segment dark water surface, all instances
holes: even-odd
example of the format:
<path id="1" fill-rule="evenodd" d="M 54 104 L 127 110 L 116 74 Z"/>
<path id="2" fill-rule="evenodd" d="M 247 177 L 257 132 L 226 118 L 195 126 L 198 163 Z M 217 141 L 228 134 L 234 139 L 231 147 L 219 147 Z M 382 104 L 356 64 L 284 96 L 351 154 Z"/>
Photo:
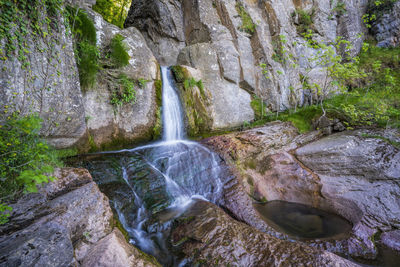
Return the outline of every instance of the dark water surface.
<path id="1" fill-rule="evenodd" d="M 341 216 L 308 206 L 302 204 L 283 201 L 271 201 L 264 204 L 254 204 L 255 209 L 256 209 L 265 221 L 277 230 L 285 233 L 291 237 L 297 239 L 336 239 L 345 238 L 352 228 L 352 224 Z"/>

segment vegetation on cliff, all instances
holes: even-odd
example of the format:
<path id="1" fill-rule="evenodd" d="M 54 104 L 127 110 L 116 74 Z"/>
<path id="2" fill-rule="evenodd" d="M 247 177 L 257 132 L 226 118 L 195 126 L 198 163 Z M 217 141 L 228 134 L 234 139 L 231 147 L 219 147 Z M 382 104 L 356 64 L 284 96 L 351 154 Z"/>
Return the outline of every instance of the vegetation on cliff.
<path id="1" fill-rule="evenodd" d="M 53 171 L 53 167 L 61 165 L 57 152 L 48 145 L 39 135 L 42 120 L 36 114 L 25 116 L 14 113 L 9 115 L 4 124 L 0 125 L 0 224 L 6 222 L 10 208 L 4 205 L 14 201 L 21 196 L 23 192 L 37 192 L 37 185 L 51 181 L 54 178 L 50 175 Z"/>
<path id="2" fill-rule="evenodd" d="M 115 25 L 121 28 L 125 27 L 124 26 L 125 19 L 128 13 L 130 5 L 132 0 L 97 0 L 95 5 L 93 6 L 93 10 L 101 14 L 106 21 Z"/>

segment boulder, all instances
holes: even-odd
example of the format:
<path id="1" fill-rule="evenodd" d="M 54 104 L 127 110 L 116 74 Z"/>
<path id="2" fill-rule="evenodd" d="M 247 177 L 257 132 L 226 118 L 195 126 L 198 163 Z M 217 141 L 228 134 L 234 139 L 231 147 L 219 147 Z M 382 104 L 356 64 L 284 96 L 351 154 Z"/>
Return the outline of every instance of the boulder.
<path id="1" fill-rule="evenodd" d="M 395 132 L 375 130 L 362 130 L 338 133 L 321 139 L 323 132 L 317 131 L 302 135 L 289 123 L 275 122 L 259 128 L 210 138 L 202 142 L 222 156 L 231 168 L 233 179 L 226 185 L 232 185 L 234 195 L 243 196 L 237 192 L 243 191 L 259 202 L 278 200 L 300 203 L 338 214 L 351 221 L 354 226 L 350 236 L 341 240 L 328 240 L 324 241 L 314 240 L 305 242 L 313 246 L 323 248 L 333 252 L 369 259 L 381 256 L 376 247 L 379 241 L 379 233 L 389 232 L 398 229 L 399 206 L 395 199 L 399 198 L 399 150 L 383 140 L 399 141 L 399 134 Z M 278 233 L 267 224 L 262 224 L 253 211 L 253 207 L 242 197 L 232 202 L 228 192 L 226 202 L 222 205 L 238 218 L 262 231 L 283 239 L 289 238 Z M 387 238 L 384 244 L 395 244 L 397 239 Z"/>
<path id="2" fill-rule="evenodd" d="M 0 226 L 0 249 L 0 266 L 67 266 L 78 265 L 87 261 L 99 263 L 97 254 L 95 260 L 89 253 L 100 250 L 106 239 L 119 239 L 110 246 L 110 255 L 116 251 L 126 251 L 132 267 L 136 261 L 144 266 L 154 266 L 149 257 L 144 255 L 126 241 L 117 230 L 113 230 L 114 225 L 112 212 L 107 197 L 100 192 L 86 169 L 63 168 L 57 169 L 54 174 L 57 179 L 54 183 L 50 183 L 40 188 L 38 193 L 25 195 L 16 203 L 11 205 L 13 209 L 8 223 Z M 98 266 L 116 266 L 105 258 Z"/>
<path id="3" fill-rule="evenodd" d="M 125 239 L 122 233 L 116 228 L 114 231 L 102 239 L 92 248 L 88 252 L 82 263 L 82 267 L 101 267 L 105 266 L 122 267 L 129 267 L 127 266 L 135 267 L 139 267 L 162 266 L 156 262 L 153 257 L 148 256 L 134 247 L 128 244 Z"/>
<path id="4" fill-rule="evenodd" d="M 208 202 L 199 201 L 195 203 L 183 214 L 175 221 L 175 225 L 171 233 L 171 241 L 173 248 L 188 257 L 192 264 L 201 264 L 209 266 L 231 265 L 236 266 L 282 266 L 301 265 L 324 266 L 336 265 L 339 266 L 357 266 L 357 265 L 334 254 L 313 248 L 302 244 L 285 241 L 280 240 L 259 231 L 243 223 L 234 220 L 216 206 Z"/>
<path id="5" fill-rule="evenodd" d="M 127 103 L 119 107 L 113 106 L 110 101 L 111 97 L 111 93 L 106 82 L 102 80 L 102 74 L 99 75 L 95 86 L 85 91 L 83 95 L 88 130 L 92 141 L 92 148 L 103 149 L 121 147 L 125 144 L 129 144 L 152 140 L 154 133 L 154 129 L 157 122 L 157 114 L 159 107 L 156 102 L 156 81 L 160 80 L 159 67 L 157 62 L 152 53 L 147 46 L 145 40 L 140 32 L 136 29 L 132 27 L 122 30 L 115 26 L 108 23 L 97 13 L 87 8 L 87 12 L 94 22 L 97 33 L 98 45 L 101 50 L 110 44 L 111 39 L 118 33 L 125 38 L 122 42 L 127 46 L 127 51 L 130 57 L 129 64 L 118 71 L 124 74 L 130 79 L 136 81 L 134 89 L 136 92 L 135 103 Z M 137 81 L 141 79 L 146 81 L 144 86 L 140 85 Z"/>
<path id="6" fill-rule="evenodd" d="M 399 228 L 400 204 L 395 200 L 400 198 L 400 151 L 382 139 L 370 137 L 364 137 L 362 131 L 336 134 L 330 136 L 309 144 L 296 150 L 295 155 L 302 163 L 313 171 L 320 179 L 322 197 L 331 201 L 338 213 L 348 218 L 355 224 L 356 234 L 369 245 L 370 250 L 374 251 L 374 245 L 371 241 L 373 235 L 379 231 L 384 232 Z M 360 211 L 355 213 L 351 206 L 356 206 Z M 359 251 L 353 254 L 363 253 Z"/>

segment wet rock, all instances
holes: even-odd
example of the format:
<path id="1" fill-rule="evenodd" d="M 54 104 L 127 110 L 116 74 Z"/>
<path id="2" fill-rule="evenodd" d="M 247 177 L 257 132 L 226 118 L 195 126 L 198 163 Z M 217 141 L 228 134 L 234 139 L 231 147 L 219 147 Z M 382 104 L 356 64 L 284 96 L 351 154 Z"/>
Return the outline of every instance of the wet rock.
<path id="1" fill-rule="evenodd" d="M 385 232 L 398 228 L 399 206 L 396 200 L 399 196 L 399 153 L 397 149 L 375 136 L 397 141 L 399 135 L 394 132 L 374 130 L 361 130 L 336 134 L 322 139 L 322 131 L 314 132 L 304 135 L 298 135 L 297 131 L 291 124 L 276 122 L 262 127 L 242 132 L 213 137 L 202 142 L 221 155 L 231 168 L 232 178 L 226 185 L 227 199 L 226 204 L 221 204 L 235 216 L 260 230 L 283 239 L 289 238 L 274 231 L 267 225 L 260 223 L 253 212 L 253 208 L 242 194 L 238 193 L 244 190 L 253 200 L 260 202 L 278 200 L 301 203 L 341 215 L 353 223 L 354 227 L 349 238 L 336 241 L 306 241 L 310 245 L 326 249 L 330 251 L 365 258 L 376 258 L 378 252 L 374 243 L 379 240 L 374 236 L 381 231 Z M 231 189 L 234 195 L 243 196 L 233 202 L 229 197 Z"/>
<path id="2" fill-rule="evenodd" d="M 54 175 L 58 178 L 54 184 L 50 183 L 40 188 L 39 193 L 26 195 L 16 203 L 12 205 L 13 209 L 9 222 L 4 225 L 0 226 L 0 252 L 0 266 L 76 266 L 84 259 L 90 258 L 87 254 L 99 241 L 112 232 L 113 226 L 113 216 L 106 196 L 101 193 L 88 172 L 83 169 L 66 168 L 56 170 Z M 119 244 L 124 247 L 129 247 L 124 238 Z M 108 263 L 101 266 L 114 266 Z M 113 245 L 116 250 L 118 245 Z"/>
<path id="3" fill-rule="evenodd" d="M 102 239 L 92 248 L 88 252 L 85 258 L 84 258 L 81 266 L 86 267 L 106 266 L 121 267 L 129 267 L 127 266 L 135 267 L 160 266 L 155 259 L 141 252 L 136 248 L 128 244 L 124 238 L 123 234 L 116 228 L 114 231 Z"/>
<path id="4" fill-rule="evenodd" d="M 381 239 L 383 244 L 392 249 L 398 251 L 400 251 L 400 230 L 396 230 L 394 231 L 386 232 L 381 235 Z"/>
<path id="5" fill-rule="evenodd" d="M 4 267 L 15 266 L 71 266 L 75 263 L 73 246 L 68 232 L 66 228 L 56 223 L 47 222 L 40 225 L 36 224 L 18 232 L 18 235 L 8 235 L 6 240 L 4 235 L 0 240 L 0 266 Z"/>
<path id="6" fill-rule="evenodd" d="M 322 187 L 321 192 L 324 198 L 331 200 L 337 212 L 350 219 L 356 224 L 354 231 L 359 240 L 364 240 L 372 254 L 376 253 L 371 238 L 378 230 L 385 232 L 399 227 L 400 205 L 395 199 L 399 199 L 400 193 L 399 181 L 400 177 L 400 154 L 399 150 L 382 140 L 375 138 L 367 138 L 357 135 L 357 132 L 332 135 L 307 145 L 296 150 L 296 155 L 300 161 L 318 175 Z M 353 209 L 348 210 L 350 206 L 357 206 L 360 211 L 356 214 Z"/>
<path id="7" fill-rule="evenodd" d="M 245 224 L 236 221 L 223 212 L 219 207 L 207 202 L 197 202 L 176 220 L 175 226 L 171 234 L 171 242 L 175 249 L 188 257 L 193 264 L 217 265 L 216 266 L 228 264 L 236 266 L 278 266 L 300 265 L 325 266 L 331 265 L 350 266 L 357 266 L 357 265 L 331 253 L 326 252 L 297 243 L 280 240 L 259 231 Z"/>

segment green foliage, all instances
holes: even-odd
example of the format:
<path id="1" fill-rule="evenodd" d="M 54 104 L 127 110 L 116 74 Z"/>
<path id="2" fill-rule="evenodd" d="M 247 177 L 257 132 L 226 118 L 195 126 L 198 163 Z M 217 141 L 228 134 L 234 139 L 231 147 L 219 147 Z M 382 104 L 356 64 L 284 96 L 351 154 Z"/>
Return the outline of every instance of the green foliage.
<path id="1" fill-rule="evenodd" d="M 161 107 L 159 107 L 156 112 L 156 122 L 153 128 L 153 140 L 154 140 L 158 139 L 161 135 L 162 131 L 162 122 Z"/>
<path id="2" fill-rule="evenodd" d="M 127 47 L 123 41 L 125 38 L 119 34 L 117 34 L 111 39 L 110 48 L 110 56 L 113 63 L 117 68 L 123 67 L 129 64 L 129 61 L 130 57 L 127 51 Z"/>
<path id="3" fill-rule="evenodd" d="M 110 102 L 111 102 L 112 105 L 117 106 L 121 106 L 125 103 L 134 103 L 136 100 L 136 92 L 134 88 L 134 81 L 130 80 L 125 74 L 120 74 L 118 78 L 117 79 L 117 83 L 115 87 L 113 88 Z"/>
<path id="4" fill-rule="evenodd" d="M 95 5 L 91 8 L 97 12 L 102 15 L 105 20 L 121 28 L 123 28 L 125 19 L 126 19 L 129 9 L 132 0 L 97 0 Z"/>
<path id="5" fill-rule="evenodd" d="M 52 31 L 58 31 L 60 25 L 58 25 L 57 20 L 59 15 L 62 11 L 62 0 L 20 0 L 16 1 L 10 0 L 0 0 L 0 41 L 4 41 L 4 49 L 0 49 L 0 60 L 7 60 L 9 56 L 14 56 L 17 51 L 17 58 L 23 63 L 23 67 L 27 67 L 29 64 L 27 57 L 29 53 L 29 46 L 26 41 L 26 37 L 29 35 L 46 38 Z"/>
<path id="6" fill-rule="evenodd" d="M 10 213 L 12 210 L 12 208 L 2 203 L 0 203 L 0 225 L 4 224 L 8 222 L 8 218 L 10 217 Z"/>
<path id="7" fill-rule="evenodd" d="M 297 14 L 297 23 L 296 27 L 297 31 L 300 35 L 307 32 L 307 31 L 312 30 L 313 21 L 313 17 L 315 12 L 314 9 L 310 11 L 306 11 L 301 9 L 296 9 L 295 13 L 294 14 L 294 18 Z"/>
<path id="8" fill-rule="evenodd" d="M 196 81 L 194 77 L 190 77 L 192 78 L 186 78 L 183 83 L 184 87 L 185 90 L 190 89 L 196 87 L 198 87 L 200 91 L 201 96 L 204 97 L 205 95 L 204 86 L 202 80 L 200 80 Z"/>
<path id="9" fill-rule="evenodd" d="M 155 81 L 156 97 L 156 102 L 158 107 L 161 107 L 162 103 L 162 82 L 161 80 L 157 80 Z"/>
<path id="10" fill-rule="evenodd" d="M 242 24 L 239 28 L 239 30 L 243 31 L 250 34 L 254 34 L 256 29 L 256 26 L 250 16 L 246 11 L 242 4 L 238 2 L 237 2 L 235 7 L 238 13 L 241 18 L 242 22 Z"/>
<path id="11" fill-rule="evenodd" d="M 83 89 L 87 89 L 93 86 L 96 82 L 97 74 L 100 68 L 99 63 L 100 54 L 98 49 L 96 46 L 92 45 L 85 41 L 83 41 L 77 44 L 78 50 L 77 62 L 79 73 L 80 83 Z"/>
<path id="12" fill-rule="evenodd" d="M 255 116 L 256 120 L 263 119 L 266 113 L 266 107 L 263 102 L 262 99 L 255 95 L 254 95 L 252 100 L 251 102 L 251 106 L 255 114 Z"/>
<path id="13" fill-rule="evenodd" d="M 141 88 L 145 88 L 147 84 L 149 81 L 149 80 L 143 78 L 139 78 L 138 81 L 139 85 Z"/>
<path id="14" fill-rule="evenodd" d="M 0 195 L 1 201 L 13 201 L 22 191 L 27 192 L 37 192 L 36 186 L 54 179 L 47 174 L 53 172 L 53 167 L 60 164 L 54 151 L 43 141 L 39 138 L 39 131 L 41 127 L 41 119 L 36 115 L 20 117 L 16 115 L 11 115 L 0 128 Z"/>
<path id="15" fill-rule="evenodd" d="M 339 16 L 344 15 L 347 11 L 345 2 L 341 1 L 338 1 L 336 5 L 332 10 L 334 12 Z"/>
<path id="16" fill-rule="evenodd" d="M 83 10 L 68 6 L 67 9 L 67 15 L 75 41 L 75 52 L 79 73 L 80 83 L 83 89 L 87 89 L 93 86 L 96 81 L 97 74 L 100 69 L 99 61 L 100 57 L 100 53 L 96 45 L 96 30 L 92 20 L 87 15 Z"/>
<path id="17" fill-rule="evenodd" d="M 67 6 L 66 11 L 67 11 L 67 15 L 71 29 L 72 33 L 73 33 L 75 38 L 79 41 L 85 41 L 92 45 L 96 45 L 96 39 L 97 41 L 96 33 L 96 29 L 92 20 L 89 18 L 84 10 L 75 8 L 76 7 Z"/>
<path id="18" fill-rule="evenodd" d="M 182 66 L 172 66 L 171 69 L 174 75 L 175 79 L 178 83 L 182 83 L 187 79 L 189 78 L 189 75 L 187 74 Z"/>

